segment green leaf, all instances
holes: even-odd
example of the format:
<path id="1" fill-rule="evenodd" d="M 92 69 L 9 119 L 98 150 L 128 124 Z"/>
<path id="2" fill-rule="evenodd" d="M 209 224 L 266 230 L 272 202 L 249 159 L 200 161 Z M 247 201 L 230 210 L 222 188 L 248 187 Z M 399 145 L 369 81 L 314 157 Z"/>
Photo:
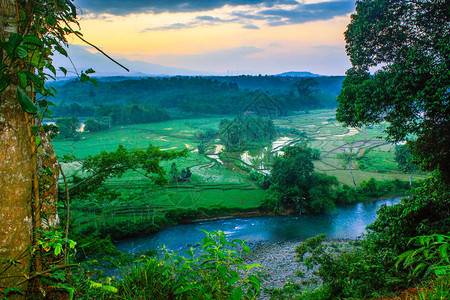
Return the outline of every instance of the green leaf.
<path id="1" fill-rule="evenodd" d="M 27 77 L 25 73 L 21 72 L 19 72 L 18 75 L 19 82 L 21 87 L 24 88 L 26 88 L 27 84 Z"/>
<path id="2" fill-rule="evenodd" d="M 9 85 L 10 79 L 4 72 L 0 71 L 0 92 L 4 90 Z"/>
<path id="3" fill-rule="evenodd" d="M 19 14 L 20 16 L 20 20 L 23 21 L 26 19 L 26 14 L 24 10 L 22 9 L 21 9 Z"/>
<path id="4" fill-rule="evenodd" d="M 59 67 L 59 69 L 63 72 L 66 77 L 67 74 L 67 69 L 63 67 Z"/>
<path id="5" fill-rule="evenodd" d="M 88 69 L 83 73 L 88 74 L 92 74 L 96 72 L 91 68 Z"/>
<path id="6" fill-rule="evenodd" d="M 75 288 L 71 287 L 65 287 L 66 290 L 69 294 L 69 299 L 72 300 L 74 297 Z"/>
<path id="7" fill-rule="evenodd" d="M 249 275 L 249 278 L 250 282 L 254 289 L 259 291 L 260 289 L 260 281 L 258 277 L 254 275 Z"/>
<path id="8" fill-rule="evenodd" d="M 52 65 L 48 65 L 47 67 L 56 77 L 56 70 L 54 66 Z"/>
<path id="9" fill-rule="evenodd" d="M 21 36 L 15 33 L 12 33 L 9 37 L 8 42 L 4 44 L 4 49 L 11 58 L 13 58 L 14 55 L 13 55 L 17 47 L 18 47 L 22 40 Z"/>
<path id="10" fill-rule="evenodd" d="M 93 288 L 102 288 L 102 284 L 101 283 L 93 282 L 95 281 L 90 281 L 90 287 Z"/>
<path id="11" fill-rule="evenodd" d="M 243 293 L 242 289 L 240 288 L 242 287 L 237 287 L 233 293 L 233 300 L 238 300 L 242 299 Z"/>
<path id="12" fill-rule="evenodd" d="M 37 134 L 39 132 L 40 128 L 39 126 L 31 126 L 31 131 L 33 135 Z"/>
<path id="13" fill-rule="evenodd" d="M 440 247 L 436 250 L 438 251 L 440 256 L 442 260 L 449 262 L 448 250 L 449 244 L 446 243 L 439 246 Z"/>
<path id="14" fill-rule="evenodd" d="M 439 276 L 448 275 L 450 274 L 450 266 L 440 266 L 435 268 L 433 269 L 435 270 L 433 270 L 435 274 Z"/>
<path id="15" fill-rule="evenodd" d="M 41 143 L 41 140 L 39 136 L 36 136 L 35 139 L 36 147 L 39 147 Z M 59 253 L 57 254 L 56 251 L 56 247 L 55 249 L 55 253 L 57 256 Z"/>
<path id="16" fill-rule="evenodd" d="M 23 46 L 19 46 L 18 48 L 17 46 L 16 52 L 17 56 L 21 59 L 26 59 L 24 58 L 28 57 L 28 52 Z"/>
<path id="17" fill-rule="evenodd" d="M 26 93 L 22 88 L 18 86 L 17 89 L 17 94 L 18 100 L 23 110 L 31 114 L 36 114 L 37 112 L 37 108 L 36 106 Z"/>
<path id="18" fill-rule="evenodd" d="M 69 0 L 65 0 L 66 4 L 69 5 L 69 6 L 71 10 L 71 14 L 73 18 L 76 18 L 77 14 L 77 12 L 76 8 L 73 3 Z"/>
<path id="19" fill-rule="evenodd" d="M 230 279 L 227 279 L 227 281 L 229 284 L 233 284 L 238 281 L 239 281 L 239 277 L 234 277 Z"/>
<path id="20" fill-rule="evenodd" d="M 57 24 L 57 20 L 52 16 L 50 14 L 50 16 L 46 18 L 46 20 L 49 24 L 53 26 Z"/>
<path id="21" fill-rule="evenodd" d="M 31 55 L 31 64 L 32 66 L 40 69 L 41 68 L 45 67 L 45 59 L 41 53 L 40 52 L 36 52 Z"/>
<path id="22" fill-rule="evenodd" d="M 44 85 L 44 82 L 42 78 L 35 74 L 31 72 L 27 71 L 25 73 L 28 79 L 30 79 L 36 86 L 41 87 Z"/>
<path id="23" fill-rule="evenodd" d="M 23 42 L 29 44 L 41 47 L 43 44 L 41 40 L 41 39 L 36 36 L 26 36 L 23 38 Z"/>
<path id="24" fill-rule="evenodd" d="M 84 73 L 82 73 L 80 77 L 80 82 L 86 82 L 90 80 L 90 77 Z"/>
<path id="25" fill-rule="evenodd" d="M 55 51 L 56 51 L 62 55 L 66 57 L 68 57 L 68 53 L 67 52 L 64 48 L 59 45 L 55 45 L 55 49 L 54 47 Z"/>
<path id="26" fill-rule="evenodd" d="M 7 288 L 4 290 L 3 291 L 4 294 L 7 295 L 10 293 L 18 293 L 22 295 L 23 295 L 22 288 L 18 287 L 10 287 L 12 288 Z"/>
<path id="27" fill-rule="evenodd" d="M 415 274 L 417 274 L 426 267 L 426 264 L 424 263 L 419 263 L 421 264 L 417 265 L 413 272 Z"/>
<path id="28" fill-rule="evenodd" d="M 119 290 L 115 287 L 108 285 L 103 285 L 101 288 L 104 290 L 109 291 L 115 293 L 119 292 L 117 291 Z"/>
<path id="29" fill-rule="evenodd" d="M 58 245 L 54 246 L 54 252 L 55 256 L 59 255 L 61 253 L 62 249 L 61 245 L 60 244 L 56 244 Z M 37 136 L 36 138 L 38 138 Z"/>

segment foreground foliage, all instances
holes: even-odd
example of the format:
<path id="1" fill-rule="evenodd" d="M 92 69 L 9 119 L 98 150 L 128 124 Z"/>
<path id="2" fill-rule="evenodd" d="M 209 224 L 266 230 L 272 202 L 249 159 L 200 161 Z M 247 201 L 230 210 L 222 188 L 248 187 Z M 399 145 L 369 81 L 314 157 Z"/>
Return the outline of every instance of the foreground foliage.
<path id="1" fill-rule="evenodd" d="M 350 297 L 367 298 L 392 294 L 436 277 L 448 277 L 450 268 L 448 251 L 449 245 L 448 231 L 450 233 L 450 190 L 437 175 L 426 181 L 424 186 L 416 189 L 415 195 L 403 198 L 401 203 L 393 206 L 383 206 L 379 209 L 376 221 L 368 227 L 368 233 L 361 242 L 361 246 L 345 253 L 337 254 L 331 251 L 322 243 L 325 237 L 321 236 L 308 240 L 296 249 L 299 259 L 305 262 L 309 267 L 318 266 L 318 272 L 324 284 L 319 291 L 328 298 Z M 311 256 L 304 256 L 307 252 Z"/>
<path id="2" fill-rule="evenodd" d="M 55 268 L 68 268 L 67 262 L 59 256 L 56 250 L 54 259 L 49 259 L 44 246 L 40 242 L 45 235 L 45 231 L 51 232 L 57 227 L 58 219 L 56 212 L 57 202 L 57 183 L 59 175 L 59 168 L 51 141 L 42 124 L 43 118 L 52 118 L 49 109 L 53 104 L 49 97 L 55 96 L 56 90 L 46 85 L 46 79 L 55 78 L 57 72 L 52 57 L 55 52 L 67 57 L 65 48 L 68 44 L 67 36 L 71 35 L 84 39 L 79 31 L 73 30 L 71 26 L 78 27 L 76 6 L 69 0 L 60 0 L 48 1 L 44 0 L 28 1 L 1 1 L 0 10 L 0 148 L 2 155 L 0 166 L 1 179 L 0 190 L 1 197 L 0 214 L 0 293 L 8 289 L 26 298 L 41 297 L 63 297 L 44 279 L 56 275 Z M 80 75 L 80 81 L 89 81 L 89 76 L 94 70 L 87 70 Z M 67 249 L 72 246 L 66 240 L 60 247 Z M 61 72 L 66 73 L 65 68 L 59 68 Z M 37 249 L 34 253 L 31 249 Z"/>
<path id="3" fill-rule="evenodd" d="M 167 183 L 166 172 L 161 165 L 161 161 L 166 161 L 187 156 L 187 149 L 179 151 L 164 151 L 150 144 L 147 149 L 133 149 L 129 150 L 120 144 L 117 150 L 108 152 L 104 151 L 96 155 L 90 155 L 83 160 L 82 165 L 82 176 L 73 175 L 71 180 L 73 184 L 69 188 L 71 196 L 76 198 L 85 197 L 90 193 L 99 192 L 99 189 L 104 188 L 105 181 L 109 178 L 116 177 L 120 178 L 128 171 L 138 172 L 146 177 L 152 185 L 162 185 Z"/>
<path id="4" fill-rule="evenodd" d="M 202 241 L 199 248 L 193 248 L 182 254 L 175 253 L 166 251 L 163 258 L 159 258 L 143 256 L 132 264 L 121 267 L 120 279 L 105 278 L 102 284 L 92 284 L 91 278 L 86 277 L 78 283 L 82 292 L 79 296 L 83 299 L 211 299 L 257 299 L 261 288 L 259 275 L 250 274 L 250 270 L 254 267 L 261 267 L 257 265 L 246 265 L 241 256 L 249 254 L 250 248 L 240 240 L 227 241 L 224 232 L 218 232 L 205 232 L 206 236 Z"/>

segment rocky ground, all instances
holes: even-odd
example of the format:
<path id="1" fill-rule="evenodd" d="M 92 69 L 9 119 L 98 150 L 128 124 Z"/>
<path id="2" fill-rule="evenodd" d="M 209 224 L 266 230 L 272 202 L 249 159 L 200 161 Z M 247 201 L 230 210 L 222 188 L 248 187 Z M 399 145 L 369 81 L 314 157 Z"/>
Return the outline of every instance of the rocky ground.
<path id="1" fill-rule="evenodd" d="M 301 289 L 306 289 L 310 290 L 316 288 L 321 284 L 321 279 L 313 272 L 316 270 L 308 270 L 302 263 L 295 260 L 295 247 L 302 242 L 296 241 L 285 241 L 281 242 L 261 242 L 250 245 L 253 253 L 245 258 L 246 264 L 259 264 L 264 268 L 253 268 L 252 273 L 260 272 L 265 278 L 262 282 L 263 287 L 271 290 L 282 288 L 287 284 L 301 285 Z M 339 249 L 351 247 L 348 240 L 341 240 L 337 241 L 329 241 L 327 244 Z M 270 299 L 270 294 L 262 292 L 260 299 Z M 297 275 L 298 271 L 304 274 L 302 277 Z"/>

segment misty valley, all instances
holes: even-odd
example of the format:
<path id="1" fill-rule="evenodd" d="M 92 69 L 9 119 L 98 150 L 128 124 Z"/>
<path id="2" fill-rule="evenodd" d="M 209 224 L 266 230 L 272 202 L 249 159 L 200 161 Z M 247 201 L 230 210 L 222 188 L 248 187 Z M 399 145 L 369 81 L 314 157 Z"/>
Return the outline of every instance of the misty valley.
<path id="1" fill-rule="evenodd" d="M 450 14 L 448 0 L 389 1 L 383 0 L 336 1 L 332 0 L 235 0 L 97 1 L 80 0 L 0 0 L 0 299 L 94 299 L 237 300 L 416 299 L 421 300 L 450 299 Z"/>

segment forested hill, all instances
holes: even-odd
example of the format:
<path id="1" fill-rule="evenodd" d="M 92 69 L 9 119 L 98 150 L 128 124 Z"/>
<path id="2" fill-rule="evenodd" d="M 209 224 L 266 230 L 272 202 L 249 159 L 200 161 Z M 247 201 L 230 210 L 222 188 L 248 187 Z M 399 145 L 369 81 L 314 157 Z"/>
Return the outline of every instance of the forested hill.
<path id="1" fill-rule="evenodd" d="M 313 76 L 305 76 L 301 77 L 297 76 L 289 76 L 281 74 L 278 76 L 246 76 L 244 75 L 240 76 L 210 77 L 221 82 L 236 83 L 240 88 L 245 89 L 271 91 L 275 93 L 279 92 L 295 90 L 296 83 L 309 78 L 313 78 L 317 83 L 317 88 L 319 93 L 328 93 L 334 95 L 338 95 L 345 77 L 343 76 L 319 76 L 311 73 Z"/>
<path id="2" fill-rule="evenodd" d="M 96 108 L 111 105 L 142 105 L 165 109 L 174 109 L 181 112 L 194 113 L 236 114 L 262 92 L 264 92 L 286 111 L 319 108 L 331 108 L 336 106 L 336 98 L 339 92 L 344 77 L 321 77 L 307 78 L 272 76 L 229 76 L 225 77 L 193 77 L 129 78 L 125 77 L 103 78 L 98 78 L 98 88 L 89 83 L 76 81 L 61 82 L 53 83 L 58 91 L 56 102 L 58 105 L 55 111 L 55 117 L 73 115 L 82 117 L 88 111 L 93 112 Z M 70 111 L 71 104 L 76 104 L 76 111 Z M 93 109 L 79 109 L 78 105 L 83 107 Z"/>

